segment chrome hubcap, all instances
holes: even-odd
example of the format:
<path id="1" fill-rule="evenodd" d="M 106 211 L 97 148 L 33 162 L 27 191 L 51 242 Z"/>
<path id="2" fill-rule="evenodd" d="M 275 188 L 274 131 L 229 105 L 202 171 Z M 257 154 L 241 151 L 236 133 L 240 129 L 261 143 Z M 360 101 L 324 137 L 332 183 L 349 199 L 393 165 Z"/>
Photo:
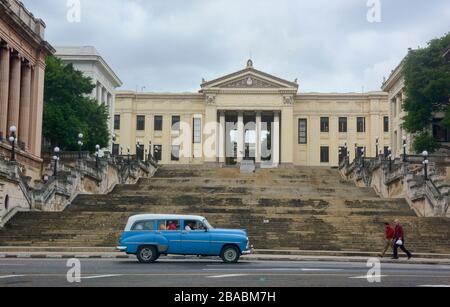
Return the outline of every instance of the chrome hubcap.
<path id="1" fill-rule="evenodd" d="M 152 254 L 153 254 L 151 249 L 147 248 L 143 248 L 145 249 L 142 249 L 140 254 L 142 259 L 146 261 L 150 260 L 152 258 Z"/>
<path id="2" fill-rule="evenodd" d="M 236 251 L 234 249 L 230 249 L 225 251 L 224 256 L 227 261 L 234 261 L 236 257 Z"/>

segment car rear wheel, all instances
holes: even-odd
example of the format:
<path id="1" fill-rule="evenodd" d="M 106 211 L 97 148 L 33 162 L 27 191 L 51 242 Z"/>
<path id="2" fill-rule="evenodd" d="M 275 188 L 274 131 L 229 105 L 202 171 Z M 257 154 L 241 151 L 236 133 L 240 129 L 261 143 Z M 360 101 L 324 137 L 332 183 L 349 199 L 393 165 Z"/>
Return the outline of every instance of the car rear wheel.
<path id="1" fill-rule="evenodd" d="M 240 257 L 240 253 L 237 247 L 233 246 L 226 246 L 222 249 L 221 256 L 223 262 L 228 263 L 237 263 Z"/>
<path id="2" fill-rule="evenodd" d="M 157 250 L 154 246 L 142 246 L 144 247 L 140 247 L 138 251 L 136 256 L 140 263 L 152 263 L 156 261 L 159 257 Z"/>

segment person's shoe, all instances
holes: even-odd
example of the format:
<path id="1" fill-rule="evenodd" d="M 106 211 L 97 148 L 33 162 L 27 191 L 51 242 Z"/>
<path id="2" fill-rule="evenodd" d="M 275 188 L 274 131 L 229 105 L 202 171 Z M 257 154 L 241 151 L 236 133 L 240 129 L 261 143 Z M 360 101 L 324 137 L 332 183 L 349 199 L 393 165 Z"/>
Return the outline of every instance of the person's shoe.
<path id="1" fill-rule="evenodd" d="M 409 255 L 408 256 L 408 260 L 409 260 L 414 256 L 411 254 Z"/>

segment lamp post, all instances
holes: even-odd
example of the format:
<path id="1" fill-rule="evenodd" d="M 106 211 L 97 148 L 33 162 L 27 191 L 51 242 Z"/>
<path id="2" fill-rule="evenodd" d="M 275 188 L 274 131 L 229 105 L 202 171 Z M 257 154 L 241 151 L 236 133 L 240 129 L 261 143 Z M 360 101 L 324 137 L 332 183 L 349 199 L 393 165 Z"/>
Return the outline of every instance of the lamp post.
<path id="1" fill-rule="evenodd" d="M 123 148 L 124 147 L 120 146 L 120 156 L 124 155 L 123 154 Z"/>
<path id="2" fill-rule="evenodd" d="M 390 172 L 392 168 L 392 149 L 390 146 L 388 149 L 389 168 Z"/>
<path id="3" fill-rule="evenodd" d="M 365 162 L 365 150 L 363 147 L 361 150 L 361 159 L 362 163 L 361 163 L 364 168 Z"/>
<path id="4" fill-rule="evenodd" d="M 9 130 L 10 130 L 10 135 L 9 139 L 8 139 L 11 144 L 11 156 L 10 161 L 16 161 L 15 148 L 15 144 L 17 140 L 16 135 L 17 127 L 13 125 L 14 126 L 11 126 Z"/>
<path id="5" fill-rule="evenodd" d="M 56 177 L 58 172 L 57 168 L 59 159 L 60 152 L 60 148 L 59 147 L 55 147 L 54 150 L 54 154 L 53 158 L 54 162 L 54 171 L 53 176 Z"/>
<path id="6" fill-rule="evenodd" d="M 355 161 L 358 157 L 358 145 L 359 144 L 355 143 Z"/>
<path id="7" fill-rule="evenodd" d="M 424 160 L 423 159 L 424 171 L 424 179 L 425 181 L 428 180 L 428 173 L 429 155 L 428 151 L 423 151 L 422 155 Z"/>
<path id="8" fill-rule="evenodd" d="M 96 145 L 95 147 L 96 151 L 96 168 L 98 171 L 99 167 L 99 155 L 100 145 Z"/>
<path id="9" fill-rule="evenodd" d="M 113 133 L 112 138 L 112 156 L 114 156 L 114 149 L 117 138 L 116 139 L 116 134 Z"/>
<path id="10" fill-rule="evenodd" d="M 128 163 L 130 166 L 130 147 L 127 147 L 127 151 Z"/>
<path id="11" fill-rule="evenodd" d="M 83 143 L 83 139 L 84 135 L 81 133 L 79 135 L 78 133 L 78 138 L 79 152 L 79 156 L 78 154 L 80 161 L 82 158 L 82 154 L 81 154 Z"/>
<path id="12" fill-rule="evenodd" d="M 407 145 L 407 137 L 405 136 L 402 137 L 403 143 L 403 162 L 407 162 L 407 157 L 406 153 Z"/>
<path id="13" fill-rule="evenodd" d="M 138 140 L 136 143 L 136 160 L 139 161 L 140 159 L 140 143 Z"/>
<path id="14" fill-rule="evenodd" d="M 148 158 L 149 162 L 151 160 L 151 156 L 152 154 L 151 155 L 152 149 L 151 151 L 152 147 L 152 143 L 153 142 L 149 141 Z"/>
<path id="15" fill-rule="evenodd" d="M 378 158 L 378 154 L 379 144 L 379 138 L 376 138 L 376 158 Z"/>

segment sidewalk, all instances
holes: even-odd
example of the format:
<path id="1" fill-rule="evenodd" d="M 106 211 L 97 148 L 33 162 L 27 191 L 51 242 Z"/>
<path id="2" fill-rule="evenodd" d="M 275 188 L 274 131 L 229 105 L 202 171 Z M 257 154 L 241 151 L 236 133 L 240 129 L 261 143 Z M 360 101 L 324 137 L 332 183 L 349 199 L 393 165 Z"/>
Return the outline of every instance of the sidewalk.
<path id="1" fill-rule="evenodd" d="M 24 247 L 0 247 L 0 259 L 67 259 L 71 258 L 90 259 L 135 259 L 135 255 L 129 255 L 116 251 L 112 248 L 62 248 L 40 247 L 36 248 Z M 366 262 L 370 258 L 377 257 L 377 253 L 349 251 L 297 251 L 275 250 L 255 250 L 255 254 L 242 256 L 240 260 L 255 261 L 316 261 L 339 262 Z M 381 259 L 382 263 L 422 264 L 450 265 L 450 255 L 444 254 L 416 254 L 415 257 L 409 260 L 402 258 L 394 260 L 389 257 Z M 184 259 L 188 260 L 199 259 L 197 256 L 179 256 L 171 255 L 161 259 Z M 200 259 L 209 259 L 201 257 Z"/>

